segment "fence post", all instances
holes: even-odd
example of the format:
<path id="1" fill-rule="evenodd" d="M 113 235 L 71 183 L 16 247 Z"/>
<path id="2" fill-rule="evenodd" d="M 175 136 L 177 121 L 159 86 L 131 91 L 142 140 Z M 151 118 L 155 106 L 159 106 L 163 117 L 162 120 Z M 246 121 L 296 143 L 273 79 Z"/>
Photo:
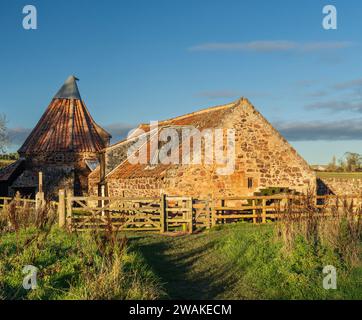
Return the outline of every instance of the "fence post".
<path id="1" fill-rule="evenodd" d="M 253 220 L 253 224 L 256 224 L 257 222 L 256 211 L 255 207 L 254 209 L 256 203 L 254 198 L 253 200 L 252 198 L 252 204 L 253 210 L 252 208 Z"/>
<path id="2" fill-rule="evenodd" d="M 66 217 L 65 198 L 65 191 L 62 189 L 60 189 L 59 192 L 59 196 L 58 211 L 58 215 L 59 227 L 62 228 L 65 226 L 66 222 Z"/>
<path id="3" fill-rule="evenodd" d="M 101 195 L 102 199 L 101 202 L 101 206 L 102 210 L 101 215 L 104 216 L 105 214 L 104 208 L 105 204 L 104 198 L 105 196 L 105 186 L 103 183 L 101 186 Z"/>
<path id="4" fill-rule="evenodd" d="M 188 202 L 188 219 L 190 220 L 188 230 L 188 231 L 191 235 L 193 232 L 193 199 L 192 197 L 188 200 L 187 204 Z"/>
<path id="5" fill-rule="evenodd" d="M 222 199 L 221 202 L 221 207 L 224 209 L 225 205 L 225 199 Z M 225 224 L 226 220 L 223 218 L 221 220 L 222 225 L 223 224 Z M 223 210 L 221 211 L 223 216 L 224 218 L 225 211 Z"/>
<path id="6" fill-rule="evenodd" d="M 215 206 L 215 200 L 216 199 L 212 198 L 211 203 L 211 226 L 213 227 L 217 224 L 217 220 Z"/>
<path id="7" fill-rule="evenodd" d="M 262 201 L 262 223 L 266 223 L 266 199 L 263 198 Z"/>
<path id="8" fill-rule="evenodd" d="M 160 232 L 163 233 L 167 231 L 167 216 L 166 199 L 166 195 L 162 193 L 160 199 Z"/>
<path id="9" fill-rule="evenodd" d="M 72 227 L 72 192 L 69 190 L 67 190 L 66 195 L 66 219 L 67 227 L 68 227 L 70 231 Z"/>
<path id="10" fill-rule="evenodd" d="M 211 201 L 213 201 L 209 198 L 207 201 L 207 205 L 206 209 L 207 211 L 208 223 L 207 227 L 209 230 L 212 226 L 212 205 Z"/>

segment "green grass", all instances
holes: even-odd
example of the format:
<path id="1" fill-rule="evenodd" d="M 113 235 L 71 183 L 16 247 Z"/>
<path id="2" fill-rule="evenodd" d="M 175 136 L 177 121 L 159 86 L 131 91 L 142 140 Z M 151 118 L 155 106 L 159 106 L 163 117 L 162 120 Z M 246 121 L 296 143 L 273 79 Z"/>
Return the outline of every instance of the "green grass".
<path id="1" fill-rule="evenodd" d="M 16 160 L 0 160 L 0 170 L 3 166 L 4 167 L 14 162 Z"/>
<path id="2" fill-rule="evenodd" d="M 131 242 L 133 247 L 140 251 L 154 271 L 161 279 L 170 298 L 177 299 L 362 299 L 362 266 L 349 268 L 332 249 L 323 247 L 316 251 L 301 238 L 297 240 L 293 251 L 289 253 L 284 250 L 281 243 L 275 239 L 274 225 L 238 224 L 218 227 L 204 233 L 179 237 L 166 237 L 157 235 L 145 237 L 135 238 Z M 324 290 L 322 284 L 324 275 L 322 271 L 323 267 L 331 264 L 337 268 L 338 280 L 338 290 Z"/>
<path id="3" fill-rule="evenodd" d="M 8 233 L 1 236 L 0 243 L 0 298 L 5 299 L 148 299 L 154 299 L 162 297 L 163 291 L 157 278 L 147 266 L 139 253 L 128 251 L 127 245 L 124 250 L 118 250 L 107 244 L 103 250 L 95 237 L 88 234 L 71 234 L 54 227 L 47 236 L 46 231 L 40 233 L 33 228 L 22 230 L 18 233 Z M 32 265 L 38 268 L 38 288 L 34 290 L 25 290 L 22 286 L 24 276 L 21 271 L 25 265 Z M 114 247 L 123 248 L 122 240 Z"/>
<path id="4" fill-rule="evenodd" d="M 296 239 L 292 250 L 286 250 L 281 241 L 276 237 L 275 228 L 276 224 L 256 225 L 245 223 L 219 226 L 201 233 L 174 237 L 156 234 L 130 234 L 127 243 L 120 234 L 113 243 L 87 234 L 70 234 L 53 226 L 49 234 L 30 228 L 14 233 L 4 233 L 0 239 L 0 298 L 7 299 L 158 299 L 162 298 L 177 299 L 362 299 L 362 266 L 358 264 L 351 268 L 336 251 L 326 246 L 313 247 L 301 237 Z M 38 289 L 28 291 L 22 288 L 23 275 L 22 268 L 26 265 L 34 265 L 39 269 L 38 280 Z M 325 265 L 334 265 L 337 269 L 337 290 L 325 290 L 322 286 L 323 275 L 322 270 Z"/>
<path id="5" fill-rule="evenodd" d="M 317 177 L 320 178 L 351 178 L 362 179 L 362 172 L 316 172 Z"/>

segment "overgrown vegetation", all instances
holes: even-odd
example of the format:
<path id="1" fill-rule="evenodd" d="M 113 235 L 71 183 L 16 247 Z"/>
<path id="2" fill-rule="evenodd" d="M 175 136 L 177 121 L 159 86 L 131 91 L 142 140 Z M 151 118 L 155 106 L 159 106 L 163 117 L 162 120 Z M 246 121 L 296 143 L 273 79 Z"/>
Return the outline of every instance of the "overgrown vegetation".
<path id="1" fill-rule="evenodd" d="M 292 208 L 280 222 L 261 225 L 242 223 L 217 226 L 203 233 L 174 237 L 159 235 L 137 235 L 127 238 L 110 230 L 104 234 L 94 233 L 69 233 L 54 226 L 55 208 L 48 207 L 35 211 L 28 207 L 13 203 L 0 216 L 0 297 L 4 299 L 157 299 L 161 298 L 196 299 L 362 299 L 362 242 L 362 223 L 359 210 L 345 202 L 340 202 L 329 211 L 315 207 L 308 197 L 300 203 L 299 213 Z M 26 264 L 38 267 L 38 289 L 25 291 L 22 286 L 24 275 L 21 271 Z M 323 267 L 333 265 L 337 271 L 337 290 L 327 290 L 323 288 Z"/>
<path id="2" fill-rule="evenodd" d="M 227 242 L 229 256 L 240 266 L 245 270 L 244 279 L 253 284 L 254 289 L 262 298 L 285 299 L 362 299 L 362 278 L 361 251 L 362 231 L 361 210 L 353 206 L 353 202 L 340 201 L 330 207 L 317 208 L 314 204 L 312 197 L 306 196 L 300 201 L 301 209 L 290 208 L 275 227 L 255 236 L 252 243 L 248 241 L 242 241 L 236 235 L 234 240 Z M 327 290 L 323 288 L 322 281 L 325 276 L 323 269 L 326 265 L 331 265 L 337 269 L 337 290 Z M 237 249 L 241 241 L 244 244 Z"/>
<path id="3" fill-rule="evenodd" d="M 231 225 L 220 225 L 202 234 L 169 239 L 157 236 L 134 239 L 135 245 L 140 248 L 148 262 L 166 283 L 166 289 L 172 298 L 215 299 L 362 299 L 361 228 L 361 220 L 357 218 L 356 211 L 345 203 L 333 209 L 330 217 L 325 217 L 327 213 L 316 209 L 306 198 L 300 211 L 304 215 L 293 213 L 280 222 L 261 225 L 254 225 L 247 223 L 239 223 Z M 337 289 L 325 290 L 323 286 L 324 273 L 323 267 L 333 265 L 337 271 Z"/>
<path id="4" fill-rule="evenodd" d="M 109 232 L 106 236 L 99 234 L 81 234 L 69 233 L 54 226 L 55 211 L 49 207 L 39 210 L 32 210 L 12 204 L 1 215 L 0 264 L 0 298 L 5 299 L 156 299 L 163 296 L 163 291 L 158 279 L 147 266 L 139 253 L 130 251 L 126 238 Z M 25 265 L 32 265 L 38 268 L 37 281 L 38 288 L 34 290 L 25 290 L 22 285 L 24 277 L 22 271 Z"/>

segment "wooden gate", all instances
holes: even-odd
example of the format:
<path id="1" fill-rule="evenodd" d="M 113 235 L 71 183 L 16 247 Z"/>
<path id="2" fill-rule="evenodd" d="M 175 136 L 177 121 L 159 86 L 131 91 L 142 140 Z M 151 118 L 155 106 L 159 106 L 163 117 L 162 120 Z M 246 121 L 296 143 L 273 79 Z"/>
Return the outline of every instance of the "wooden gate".
<path id="1" fill-rule="evenodd" d="M 193 214 L 194 220 L 193 218 L 194 229 L 203 228 L 210 228 L 212 225 L 212 200 L 210 199 L 193 199 L 193 205 L 192 203 L 193 210 Z"/>
<path id="2" fill-rule="evenodd" d="M 60 190 L 58 207 L 59 217 L 59 227 L 67 226 L 72 231 L 98 230 L 127 231 L 151 231 L 163 233 L 166 232 L 186 232 L 190 233 L 199 228 L 210 228 L 212 225 L 212 220 L 211 199 L 203 200 L 185 196 L 168 196 L 163 194 L 159 197 L 145 198 L 103 197 L 78 197 L 71 195 L 65 196 L 64 190 Z"/>
<path id="3" fill-rule="evenodd" d="M 161 216 L 161 207 L 160 198 L 140 198 L 136 199 L 132 198 L 114 197 L 78 197 L 70 196 L 65 199 L 66 205 L 66 218 L 68 227 L 73 231 L 96 230 L 129 231 L 161 231 L 162 227 Z"/>
<path id="4" fill-rule="evenodd" d="M 166 196 L 165 199 L 165 209 L 166 213 L 165 218 L 166 231 L 180 231 L 192 233 L 193 231 L 193 199 L 190 197 Z"/>

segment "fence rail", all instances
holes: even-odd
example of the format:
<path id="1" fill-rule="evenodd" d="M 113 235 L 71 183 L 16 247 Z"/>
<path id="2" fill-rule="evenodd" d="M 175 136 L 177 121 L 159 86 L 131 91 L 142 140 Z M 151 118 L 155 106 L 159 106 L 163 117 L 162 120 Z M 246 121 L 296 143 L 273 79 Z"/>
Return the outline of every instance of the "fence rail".
<path id="1" fill-rule="evenodd" d="M 269 220 L 275 220 L 288 213 L 297 213 L 302 214 L 306 207 L 306 201 L 316 209 L 327 209 L 341 204 L 341 200 L 356 210 L 361 207 L 362 195 L 352 195 L 340 197 L 330 195 L 310 197 L 295 195 L 254 196 L 234 197 L 215 199 L 197 199 L 190 197 L 186 197 L 162 195 L 156 198 L 91 197 L 77 197 L 71 196 L 67 197 L 60 195 L 59 207 L 60 211 L 60 223 L 63 227 L 66 223 L 71 230 L 82 231 L 91 229 L 98 230 L 109 229 L 123 231 L 145 231 L 168 232 L 181 231 L 191 233 L 196 229 L 203 228 L 209 228 L 218 224 L 229 223 L 240 221 L 249 221 L 255 223 L 265 223 Z M 61 205 L 62 200 L 65 204 Z"/>
<path id="2" fill-rule="evenodd" d="M 255 223 L 265 223 L 269 220 L 275 220 L 289 214 L 307 215 L 308 206 L 315 209 L 324 209 L 323 215 L 327 215 L 331 213 L 332 208 L 337 208 L 341 209 L 342 205 L 347 206 L 357 212 L 361 209 L 362 199 L 362 195 L 348 195 L 340 197 L 333 195 L 317 196 L 309 197 L 301 195 L 277 195 L 273 196 L 258 196 L 240 197 L 224 198 L 215 200 L 212 215 L 213 225 L 220 223 L 228 223 L 243 220 L 249 220 Z M 318 212 L 313 213 L 318 215 Z"/>
<path id="3" fill-rule="evenodd" d="M 68 228 L 72 231 L 101 230 L 128 231 L 149 231 L 162 233 L 180 231 L 191 233 L 196 229 L 207 228 L 220 224 L 242 221 L 248 221 L 254 223 L 265 223 L 269 221 L 274 221 L 288 214 L 306 215 L 306 208 L 313 207 L 313 215 L 322 212 L 327 217 L 333 210 L 346 206 L 360 215 L 362 211 L 362 195 L 349 195 L 338 197 L 334 195 L 330 195 L 309 197 L 297 195 L 250 196 L 201 199 L 190 197 L 171 196 L 163 194 L 159 197 L 130 198 L 118 197 L 77 197 L 60 190 L 59 195 L 59 201 L 50 203 L 58 208 L 59 220 L 59 226 Z M 36 208 L 36 200 L 19 198 L 0 197 L 0 212 L 16 200 L 16 206 L 21 207 Z"/>
<path id="4" fill-rule="evenodd" d="M 3 210 L 13 203 L 17 204 L 16 205 L 16 208 L 26 207 L 27 206 L 29 208 L 35 208 L 36 204 L 36 201 L 32 199 L 17 197 L 12 198 L 10 197 L 0 197 L 0 210 Z"/>

